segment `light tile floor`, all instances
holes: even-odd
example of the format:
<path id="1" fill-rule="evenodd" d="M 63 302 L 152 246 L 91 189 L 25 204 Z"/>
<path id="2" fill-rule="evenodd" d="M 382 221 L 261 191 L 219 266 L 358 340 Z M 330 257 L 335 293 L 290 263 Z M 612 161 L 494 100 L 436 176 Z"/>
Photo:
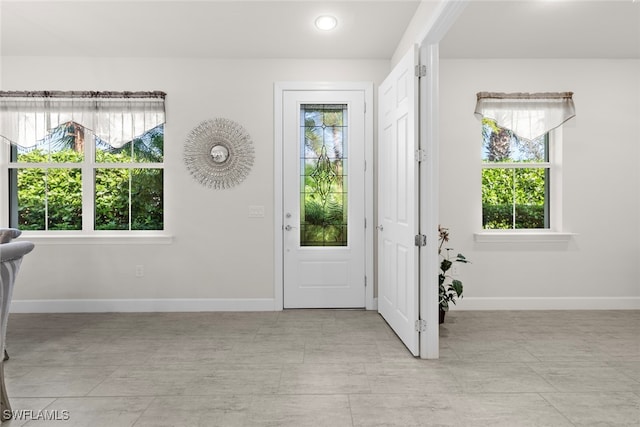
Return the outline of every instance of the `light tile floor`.
<path id="1" fill-rule="evenodd" d="M 8 391 L 14 411 L 28 411 L 3 426 L 146 426 L 151 427 L 174 426 L 404 426 L 640 426 L 640 311 L 606 311 L 450 312 L 440 329 L 441 359 L 428 361 L 412 357 L 380 316 L 373 311 L 289 310 L 281 312 L 227 313 L 12 314 L 9 321 L 8 348 L 11 359 L 5 365 Z M 69 418 L 47 422 L 43 417 Z"/>

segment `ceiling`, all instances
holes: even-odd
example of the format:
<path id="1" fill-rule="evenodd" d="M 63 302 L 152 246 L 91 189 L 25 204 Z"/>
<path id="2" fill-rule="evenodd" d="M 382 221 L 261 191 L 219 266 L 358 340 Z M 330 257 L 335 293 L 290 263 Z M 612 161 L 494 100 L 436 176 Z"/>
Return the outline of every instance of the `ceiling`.
<path id="1" fill-rule="evenodd" d="M 1 49 L 4 56 L 71 56 L 150 57 L 281 58 L 322 58 L 390 59 L 419 4 L 420 0 L 360 1 L 346 0 L 329 2 L 308 0 L 282 1 L 259 0 L 255 1 L 237 0 L 231 1 L 211 0 L 189 1 L 146 0 L 112 1 L 105 0 L 59 1 L 4 0 L 0 3 L 2 39 Z M 337 17 L 340 26 L 332 32 L 322 32 L 313 27 L 314 20 L 322 13 L 329 13 Z"/>
<path id="2" fill-rule="evenodd" d="M 561 0 L 536 0 L 486 1 L 472 0 L 441 42 L 440 55 L 446 58 L 640 58 L 640 0 L 603 0 L 597 1 Z"/>
<path id="3" fill-rule="evenodd" d="M 390 59 L 419 5 L 419 0 L 351 0 L 331 1 L 301 0 L 70 0 L 0 0 L 1 52 L 2 56 L 56 56 L 242 58 L 361 59 Z M 440 54 L 447 58 L 640 58 L 640 0 L 471 0 L 441 43 Z M 314 28 L 313 21 L 321 13 L 331 13 L 338 18 L 339 28 L 328 34 Z"/>

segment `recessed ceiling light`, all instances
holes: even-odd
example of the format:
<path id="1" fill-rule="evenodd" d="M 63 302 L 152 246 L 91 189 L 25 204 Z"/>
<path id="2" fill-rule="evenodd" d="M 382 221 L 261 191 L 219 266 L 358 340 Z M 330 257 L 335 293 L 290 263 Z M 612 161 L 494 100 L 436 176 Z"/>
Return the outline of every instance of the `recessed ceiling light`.
<path id="1" fill-rule="evenodd" d="M 329 31 L 334 29 L 337 25 L 337 20 L 334 16 L 326 15 L 322 15 L 324 16 L 319 16 L 315 21 L 315 26 L 319 29 L 325 31 Z"/>

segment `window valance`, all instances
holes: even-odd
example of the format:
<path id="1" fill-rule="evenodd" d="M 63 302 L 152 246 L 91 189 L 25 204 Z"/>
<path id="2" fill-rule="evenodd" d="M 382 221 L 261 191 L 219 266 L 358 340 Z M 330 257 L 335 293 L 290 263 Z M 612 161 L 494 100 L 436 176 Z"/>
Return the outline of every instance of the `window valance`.
<path id="1" fill-rule="evenodd" d="M 544 93 L 502 93 L 480 92 L 477 96 L 477 102 L 475 110 L 476 117 L 481 120 L 485 118 L 494 120 L 498 126 L 511 130 L 519 137 L 529 140 L 533 140 L 560 126 L 575 115 L 575 108 L 572 97 L 573 92 Z"/>
<path id="2" fill-rule="evenodd" d="M 99 138 L 117 149 L 137 137 L 165 122 L 165 93 L 156 91 L 152 92 L 113 92 L 41 91 L 35 92 L 1 91 L 0 96 L 0 136 L 8 140 L 13 144 L 28 148 L 35 146 L 41 141 L 54 129 L 63 124 L 76 123 L 91 131 Z"/>

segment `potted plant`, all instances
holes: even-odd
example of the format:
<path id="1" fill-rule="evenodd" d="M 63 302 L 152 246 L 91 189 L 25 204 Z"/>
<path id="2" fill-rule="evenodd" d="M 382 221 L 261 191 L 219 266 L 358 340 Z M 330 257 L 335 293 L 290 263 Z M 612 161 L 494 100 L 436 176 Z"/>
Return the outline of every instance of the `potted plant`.
<path id="1" fill-rule="evenodd" d="M 443 323 L 446 313 L 449 309 L 449 303 L 456 304 L 456 299 L 463 297 L 463 283 L 458 279 L 454 279 L 449 272 L 455 263 L 471 263 L 459 252 L 454 258 L 451 254 L 452 248 L 443 248 L 444 244 L 449 241 L 449 229 L 439 226 L 439 242 L 438 251 L 440 258 L 439 287 L 439 323 Z"/>

